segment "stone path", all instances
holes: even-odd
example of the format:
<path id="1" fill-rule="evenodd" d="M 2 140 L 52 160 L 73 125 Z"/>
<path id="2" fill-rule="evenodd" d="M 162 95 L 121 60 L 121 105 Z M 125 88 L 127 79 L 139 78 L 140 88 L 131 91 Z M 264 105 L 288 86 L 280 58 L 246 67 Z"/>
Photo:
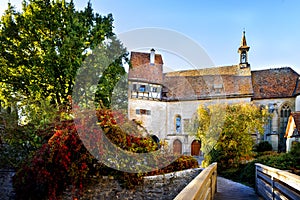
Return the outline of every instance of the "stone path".
<path id="1" fill-rule="evenodd" d="M 244 185 L 221 177 L 217 177 L 217 192 L 216 192 L 214 200 L 259 200 L 263 199 L 259 197 L 255 192 L 253 188 L 249 187 Z"/>

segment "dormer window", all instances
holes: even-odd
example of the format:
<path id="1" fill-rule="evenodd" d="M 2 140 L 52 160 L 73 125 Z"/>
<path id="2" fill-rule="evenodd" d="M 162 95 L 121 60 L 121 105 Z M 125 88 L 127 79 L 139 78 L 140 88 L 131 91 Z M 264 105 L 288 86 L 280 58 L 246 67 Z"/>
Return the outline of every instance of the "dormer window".
<path id="1" fill-rule="evenodd" d="M 220 94 L 223 88 L 223 84 L 215 84 L 214 83 L 213 88 L 215 92 L 215 93 Z"/>

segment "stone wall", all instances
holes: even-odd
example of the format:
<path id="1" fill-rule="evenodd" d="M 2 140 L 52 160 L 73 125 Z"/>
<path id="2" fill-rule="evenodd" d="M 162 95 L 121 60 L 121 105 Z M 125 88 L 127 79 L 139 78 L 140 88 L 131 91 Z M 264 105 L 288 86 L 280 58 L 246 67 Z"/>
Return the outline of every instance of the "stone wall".
<path id="1" fill-rule="evenodd" d="M 0 199 L 3 200 L 13 200 L 15 196 L 15 195 L 12 184 L 12 177 L 14 176 L 15 172 L 11 170 L 0 170 Z"/>
<path id="2" fill-rule="evenodd" d="M 143 194 L 147 195 L 143 198 L 146 199 L 166 199 L 164 200 L 170 199 L 174 199 L 186 185 L 188 185 L 201 171 L 200 167 L 196 169 L 192 169 L 181 171 L 182 172 L 171 173 L 163 175 L 153 176 L 149 176 L 144 178 L 144 183 Z"/>
<path id="3" fill-rule="evenodd" d="M 177 194 L 197 176 L 202 170 L 201 168 L 191 169 L 178 172 L 171 173 L 163 175 L 152 176 L 148 176 L 144 178 L 144 184 L 137 186 L 133 189 L 128 189 L 121 187 L 120 183 L 112 177 L 104 176 L 91 183 L 89 187 L 85 189 L 80 199 L 85 200 L 95 199 L 96 200 L 103 199 L 108 200 L 112 199 L 133 200 L 143 200 L 162 199 L 167 200 L 175 198 Z M 3 171 L 0 171 L 0 194 L 1 200 L 13 200 L 15 196 L 12 185 L 12 178 L 15 172 L 7 170 Z M 72 189 L 71 187 L 63 194 L 62 199 L 67 200 L 73 200 Z"/>
<path id="4" fill-rule="evenodd" d="M 192 180 L 203 170 L 201 168 L 197 168 L 193 169 L 185 170 L 180 172 L 176 172 L 163 175 L 153 176 L 149 176 L 144 178 L 144 183 L 138 186 L 133 189 L 128 189 L 122 188 L 117 180 L 113 179 L 113 177 L 103 177 L 99 179 L 83 192 L 83 196 L 79 199 L 86 200 L 95 199 L 103 199 L 108 200 L 112 199 L 133 200 L 145 200 L 162 199 L 167 200 L 175 198 L 178 193 Z M 70 200 L 74 199 L 72 197 L 71 189 L 63 195 L 62 199 Z"/>

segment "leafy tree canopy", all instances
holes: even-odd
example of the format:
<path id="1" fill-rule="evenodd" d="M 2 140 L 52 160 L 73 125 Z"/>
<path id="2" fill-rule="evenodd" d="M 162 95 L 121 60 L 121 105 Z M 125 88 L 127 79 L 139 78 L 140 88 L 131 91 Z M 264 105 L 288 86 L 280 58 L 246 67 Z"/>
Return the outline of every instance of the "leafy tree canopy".
<path id="1" fill-rule="evenodd" d="M 115 49 L 109 53 L 113 54 L 117 49 L 119 53 L 117 58 L 104 69 L 98 77 L 99 83 L 103 87 L 98 87 L 98 98 L 107 100 L 106 104 L 110 104 L 110 98 L 113 89 L 104 87 L 114 85 L 125 72 L 122 66 L 122 58 L 126 58 L 126 52 L 119 41 L 115 37 L 113 31 L 113 18 L 111 14 L 104 16 L 93 12 L 92 6 L 89 1 L 87 5 L 83 10 L 77 11 L 72 0 L 68 2 L 64 0 L 24 0 L 22 6 L 22 11 L 18 13 L 9 2 L 8 7 L 1 19 L 0 26 L 0 63 L 1 67 L 0 76 L 0 99 L 7 105 L 14 101 L 22 102 L 28 105 L 28 98 L 31 101 L 47 101 L 59 108 L 65 107 L 68 102 L 68 96 L 72 95 L 75 78 L 78 71 L 86 57 L 94 53 L 95 49 L 112 47 Z M 108 38 L 112 38 L 108 43 Z"/>
<path id="2" fill-rule="evenodd" d="M 216 105 L 211 105 L 205 108 L 201 105 L 198 109 L 198 127 L 197 136 L 203 144 L 202 149 L 206 156 L 205 160 L 209 163 L 216 161 L 220 162 L 221 167 L 232 167 L 251 156 L 253 146 L 255 141 L 252 135 L 256 137 L 257 134 L 262 134 L 264 125 L 268 116 L 267 111 L 253 104 L 245 104 L 223 105 L 218 104 Z"/>

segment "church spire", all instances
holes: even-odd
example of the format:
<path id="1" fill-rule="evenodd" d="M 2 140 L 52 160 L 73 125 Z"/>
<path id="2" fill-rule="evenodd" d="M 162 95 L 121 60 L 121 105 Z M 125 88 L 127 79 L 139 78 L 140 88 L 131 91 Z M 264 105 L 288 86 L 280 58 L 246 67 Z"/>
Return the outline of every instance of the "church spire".
<path id="1" fill-rule="evenodd" d="M 238 52 L 240 55 L 240 64 L 239 64 L 241 68 L 251 67 L 250 66 L 250 64 L 248 62 L 248 52 L 250 48 L 247 44 L 246 40 L 245 31 L 243 31 L 243 33 L 240 46 L 238 50 Z"/>
<path id="2" fill-rule="evenodd" d="M 247 47 L 247 44 L 245 35 L 245 31 L 243 31 L 243 34 L 241 42 L 241 47 Z"/>

